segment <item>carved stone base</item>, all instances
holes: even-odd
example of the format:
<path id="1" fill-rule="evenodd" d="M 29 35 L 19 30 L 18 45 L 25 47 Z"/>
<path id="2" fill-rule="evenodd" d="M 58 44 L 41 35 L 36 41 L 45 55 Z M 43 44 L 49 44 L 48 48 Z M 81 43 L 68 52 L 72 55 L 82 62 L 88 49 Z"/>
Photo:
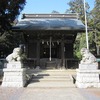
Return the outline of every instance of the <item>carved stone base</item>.
<path id="1" fill-rule="evenodd" d="M 14 68 L 18 68 L 16 69 L 20 68 L 23 68 L 23 64 L 20 62 L 9 62 L 11 63 L 7 63 L 7 68 L 11 69 Z"/>
<path id="2" fill-rule="evenodd" d="M 19 68 L 15 69 L 17 68 L 9 69 L 11 68 L 7 68 L 3 69 L 4 73 L 3 82 L 2 83 L 2 87 L 24 87 L 26 83 L 26 70 L 24 67 L 23 69 L 21 68 L 17 69 Z"/>
<path id="3" fill-rule="evenodd" d="M 100 81 L 99 76 L 100 70 L 94 70 L 90 69 L 92 70 L 89 69 L 85 70 L 87 69 L 82 70 L 78 69 L 76 70 L 77 72 L 76 81 L 76 85 L 78 88 L 82 88 L 95 87 L 99 88 L 100 86 Z"/>
<path id="4" fill-rule="evenodd" d="M 98 68 L 98 63 L 94 63 L 92 64 L 79 64 L 79 69 L 82 70 L 97 70 Z"/>

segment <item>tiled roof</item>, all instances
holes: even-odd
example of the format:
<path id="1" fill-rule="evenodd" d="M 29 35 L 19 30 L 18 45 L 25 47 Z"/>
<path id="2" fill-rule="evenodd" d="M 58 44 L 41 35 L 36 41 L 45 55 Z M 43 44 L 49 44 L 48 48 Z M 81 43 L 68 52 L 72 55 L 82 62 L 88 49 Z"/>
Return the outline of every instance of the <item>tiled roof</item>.
<path id="1" fill-rule="evenodd" d="M 52 17 L 52 19 L 49 15 L 51 14 L 46 14 L 43 18 L 43 15 L 39 15 L 37 14 L 35 15 L 28 16 L 28 15 L 20 21 L 18 22 L 20 23 L 15 24 L 17 25 L 13 27 L 13 29 L 20 30 L 85 30 L 85 27 L 81 20 L 79 20 L 76 16 L 76 18 L 72 16 L 72 19 L 71 16 L 69 18 L 66 14 L 66 17 L 64 13 L 64 15 L 60 14 L 62 15 L 58 14 L 57 16 L 53 16 L 57 14 L 51 15 Z"/>

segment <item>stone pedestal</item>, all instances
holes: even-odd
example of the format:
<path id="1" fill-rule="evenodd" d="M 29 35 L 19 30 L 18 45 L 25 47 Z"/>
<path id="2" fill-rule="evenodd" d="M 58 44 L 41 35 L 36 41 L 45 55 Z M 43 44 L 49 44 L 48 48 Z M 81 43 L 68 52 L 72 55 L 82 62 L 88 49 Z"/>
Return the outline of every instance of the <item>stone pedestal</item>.
<path id="1" fill-rule="evenodd" d="M 100 81 L 99 76 L 100 70 L 96 69 L 98 68 L 97 64 L 92 65 L 94 64 L 79 64 L 79 69 L 75 70 L 77 71 L 76 81 L 76 85 L 78 88 L 82 88 L 95 87 L 99 88 L 100 86 Z"/>
<path id="2" fill-rule="evenodd" d="M 19 69 L 23 68 L 23 64 L 20 62 L 9 62 L 11 63 L 7 63 L 7 68 L 10 69 Z"/>
<path id="3" fill-rule="evenodd" d="M 98 68 L 98 63 L 93 63 L 95 64 L 79 64 L 79 69 L 82 70 L 97 70 Z"/>
<path id="4" fill-rule="evenodd" d="M 18 63 L 16 62 L 14 63 L 9 63 L 7 64 L 7 68 L 3 69 L 4 73 L 3 82 L 2 83 L 2 87 L 24 87 L 26 83 L 26 69 L 21 67 L 23 66 L 22 65 L 19 61 Z"/>

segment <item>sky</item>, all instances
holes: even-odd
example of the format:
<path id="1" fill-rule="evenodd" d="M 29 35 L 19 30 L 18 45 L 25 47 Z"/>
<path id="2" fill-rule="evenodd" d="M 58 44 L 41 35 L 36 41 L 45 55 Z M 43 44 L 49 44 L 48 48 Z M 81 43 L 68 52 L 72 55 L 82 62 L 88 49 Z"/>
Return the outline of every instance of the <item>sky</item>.
<path id="1" fill-rule="evenodd" d="M 34 13 L 50 13 L 54 10 L 59 12 L 60 13 L 65 13 L 66 9 L 70 8 L 69 7 L 67 3 L 71 0 L 26 0 L 27 3 L 26 4 L 23 11 L 21 13 L 19 17 L 19 21 L 20 20 L 23 13 L 31 14 Z M 89 3 L 90 7 L 90 11 L 94 6 L 94 1 L 96 0 L 84 0 Z"/>

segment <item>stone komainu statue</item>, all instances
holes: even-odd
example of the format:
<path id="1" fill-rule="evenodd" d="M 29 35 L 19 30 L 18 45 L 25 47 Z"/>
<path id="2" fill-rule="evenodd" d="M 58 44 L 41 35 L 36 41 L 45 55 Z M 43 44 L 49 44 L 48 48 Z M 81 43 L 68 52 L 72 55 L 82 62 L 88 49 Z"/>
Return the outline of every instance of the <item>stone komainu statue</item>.
<path id="1" fill-rule="evenodd" d="M 83 64 L 90 64 L 97 63 L 96 58 L 90 51 L 89 53 L 89 50 L 85 48 L 82 48 L 81 51 L 82 59 L 80 63 Z"/>
<path id="2" fill-rule="evenodd" d="M 10 62 L 16 62 L 21 61 L 21 55 L 22 51 L 21 48 L 17 47 L 19 48 L 14 48 L 13 53 L 9 54 L 6 58 L 7 61 Z"/>

